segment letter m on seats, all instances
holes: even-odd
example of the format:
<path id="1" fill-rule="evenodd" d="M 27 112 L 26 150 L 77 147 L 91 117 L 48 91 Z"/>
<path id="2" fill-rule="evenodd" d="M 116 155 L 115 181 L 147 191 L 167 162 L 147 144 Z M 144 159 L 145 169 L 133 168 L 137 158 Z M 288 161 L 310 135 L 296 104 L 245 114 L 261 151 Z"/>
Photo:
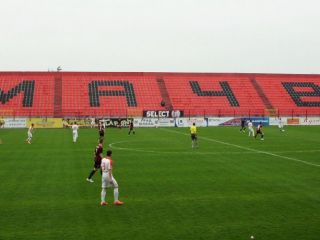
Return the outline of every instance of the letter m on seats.
<path id="1" fill-rule="evenodd" d="M 12 98 L 16 97 L 19 93 L 23 91 L 24 92 L 23 103 L 23 107 L 32 107 L 33 103 L 34 90 L 35 82 L 34 80 L 24 80 L 24 81 L 20 83 L 11 89 L 6 93 L 0 88 L 0 100 L 1 104 L 5 104 L 11 100 Z"/>
<path id="2" fill-rule="evenodd" d="M 116 80 L 107 80 L 103 81 L 92 81 L 89 85 L 89 90 L 90 106 L 93 107 L 99 107 L 100 105 L 100 96 L 124 96 L 126 97 L 127 105 L 130 107 L 136 107 L 137 105 L 136 99 L 134 91 L 133 84 L 128 81 Z M 109 90 L 101 90 L 98 88 L 103 86 L 112 88 Z M 121 90 L 115 90 L 114 88 L 119 86 L 124 88 Z M 111 89 L 113 88 L 114 90 Z"/>

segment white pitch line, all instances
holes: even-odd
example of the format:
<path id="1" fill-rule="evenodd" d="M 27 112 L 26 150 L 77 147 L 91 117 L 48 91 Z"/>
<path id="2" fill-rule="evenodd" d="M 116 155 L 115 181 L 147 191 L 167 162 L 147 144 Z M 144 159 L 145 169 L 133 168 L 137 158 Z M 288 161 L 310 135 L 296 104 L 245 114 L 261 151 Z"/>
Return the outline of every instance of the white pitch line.
<path id="1" fill-rule="evenodd" d="M 115 142 L 108 145 L 109 147 L 115 149 L 128 151 L 143 152 L 147 153 L 166 154 L 188 154 L 193 153 L 191 154 L 206 155 L 221 155 L 219 154 L 230 155 L 249 154 L 255 154 L 258 153 L 251 150 L 249 151 L 233 152 L 216 152 L 218 151 L 213 152 L 209 152 L 185 151 L 165 151 L 167 152 L 162 151 L 150 150 L 146 149 L 128 148 L 115 146 L 115 145 L 127 142 L 131 142 L 129 141 L 121 141 L 119 142 Z M 320 150 L 297 150 L 295 151 L 276 151 L 276 153 L 301 153 L 316 152 L 320 152 Z"/>
<path id="2" fill-rule="evenodd" d="M 276 154 L 269 152 L 257 150 L 251 148 L 245 147 L 239 145 L 233 144 L 210 138 L 204 137 L 198 137 L 198 138 L 213 142 L 219 143 L 221 144 L 230 146 L 242 149 L 249 151 L 256 152 L 254 153 L 259 153 L 272 156 L 289 160 L 299 162 L 304 164 L 313 166 L 318 167 L 320 167 L 320 165 L 312 163 L 295 158 L 288 157 Z M 180 134 L 189 136 L 189 134 L 179 132 L 174 130 L 162 129 L 164 131 Z"/>
<path id="3" fill-rule="evenodd" d="M 122 142 L 117 142 L 111 143 L 108 145 L 110 148 L 114 148 L 114 149 L 131 151 L 140 152 L 150 153 L 165 154 L 196 154 L 203 155 L 207 154 L 210 155 L 229 154 L 256 154 L 251 151 L 243 152 L 231 152 L 227 153 L 221 152 L 198 152 L 192 151 L 194 152 L 188 151 L 160 151 L 144 149 L 137 149 L 131 148 L 119 147 L 115 146 L 115 145 L 126 142 L 130 142 L 128 141 L 120 141 Z"/>

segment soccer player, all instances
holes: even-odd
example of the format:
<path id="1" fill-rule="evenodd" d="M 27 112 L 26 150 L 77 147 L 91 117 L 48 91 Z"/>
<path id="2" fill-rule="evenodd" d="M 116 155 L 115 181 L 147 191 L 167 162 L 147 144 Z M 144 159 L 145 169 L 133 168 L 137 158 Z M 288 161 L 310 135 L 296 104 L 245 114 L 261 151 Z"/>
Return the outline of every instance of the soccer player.
<path id="1" fill-rule="evenodd" d="M 3 118 L 0 118 L 0 128 L 4 128 L 5 122 Z"/>
<path id="2" fill-rule="evenodd" d="M 249 120 L 248 124 L 248 128 L 249 132 L 248 135 L 250 138 L 251 134 L 253 138 L 255 134 L 254 133 L 253 124 L 251 120 Z"/>
<path id="3" fill-rule="evenodd" d="M 33 137 L 32 133 L 33 133 L 34 124 L 32 123 L 28 130 L 27 135 L 28 133 L 28 138 L 26 140 L 27 143 L 30 144 L 31 144 L 32 137 Z"/>
<path id="4" fill-rule="evenodd" d="M 118 122 L 117 128 L 118 127 L 120 130 L 121 128 L 121 119 L 119 117 Z"/>
<path id="5" fill-rule="evenodd" d="M 0 128 L 4 128 L 5 121 L 3 120 L 5 119 L 0 118 Z M 2 140 L 0 137 L 0 144 L 2 144 Z"/>
<path id="6" fill-rule="evenodd" d="M 111 158 L 112 154 L 112 150 L 108 150 L 106 156 L 106 158 L 103 158 L 101 163 L 102 177 L 102 182 L 101 201 L 101 206 L 103 206 L 107 205 L 107 202 L 105 201 L 107 188 L 112 187 L 114 188 L 114 204 L 117 205 L 123 205 L 124 203 L 120 201 L 119 200 L 118 198 L 119 194 L 117 181 L 114 178 L 112 174 L 112 169 L 113 161 Z"/>
<path id="7" fill-rule="evenodd" d="M 102 142 L 102 144 L 104 140 L 105 128 L 102 122 L 100 122 L 99 125 L 99 142 Z"/>
<path id="8" fill-rule="evenodd" d="M 95 126 L 95 118 L 91 118 L 91 122 L 90 125 L 91 123 L 91 128 L 94 128 Z"/>
<path id="9" fill-rule="evenodd" d="M 129 130 L 128 134 L 129 136 L 132 131 L 134 135 L 135 134 L 134 125 L 133 126 L 133 121 L 131 121 L 129 125 Z"/>
<path id="10" fill-rule="evenodd" d="M 192 148 L 198 147 L 197 138 L 197 129 L 195 125 L 195 123 L 193 123 L 193 124 L 190 128 L 191 137 L 192 143 Z"/>
<path id="11" fill-rule="evenodd" d="M 93 177 L 97 170 L 101 168 L 101 164 L 103 148 L 103 141 L 100 141 L 98 145 L 96 146 L 94 160 L 94 167 L 92 171 L 90 173 L 87 179 L 85 179 L 89 182 L 93 183 L 92 177 Z"/>
<path id="12" fill-rule="evenodd" d="M 284 125 L 282 120 L 280 119 L 282 118 L 279 118 L 278 125 L 280 131 L 284 132 L 286 130 L 283 129 Z"/>
<path id="13" fill-rule="evenodd" d="M 264 134 L 262 130 L 263 125 L 262 125 L 261 121 L 258 126 L 257 126 L 255 138 L 256 138 L 259 133 L 261 136 L 261 140 L 264 140 Z"/>
<path id="14" fill-rule="evenodd" d="M 71 127 L 73 134 L 73 143 L 76 143 L 78 136 L 78 131 L 79 127 L 76 123 L 75 121 Z"/>
<path id="15" fill-rule="evenodd" d="M 241 127 L 240 132 L 245 132 L 246 127 L 245 126 L 245 120 L 243 119 L 241 119 Z"/>

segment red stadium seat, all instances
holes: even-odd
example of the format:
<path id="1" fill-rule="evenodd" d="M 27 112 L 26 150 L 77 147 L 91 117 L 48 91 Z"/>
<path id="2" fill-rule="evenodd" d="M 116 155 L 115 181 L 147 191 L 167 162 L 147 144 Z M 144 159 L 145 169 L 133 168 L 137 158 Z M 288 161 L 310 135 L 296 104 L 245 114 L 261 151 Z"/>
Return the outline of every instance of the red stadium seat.
<path id="1" fill-rule="evenodd" d="M 255 116 L 280 114 L 281 115 L 320 115 L 320 75 L 250 74 L 160 73 L 97 73 L 75 72 L 0 72 L 0 116 L 30 116 L 63 117 L 84 116 L 107 117 L 142 116 L 143 110 L 177 110 L 184 111 L 185 116 Z"/>

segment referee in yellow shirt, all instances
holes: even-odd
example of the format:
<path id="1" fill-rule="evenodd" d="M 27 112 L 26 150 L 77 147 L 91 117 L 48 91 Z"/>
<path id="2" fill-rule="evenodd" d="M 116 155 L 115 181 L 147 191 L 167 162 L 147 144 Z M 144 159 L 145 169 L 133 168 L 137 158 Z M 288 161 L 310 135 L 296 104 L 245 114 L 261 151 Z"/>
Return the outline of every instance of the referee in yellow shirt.
<path id="1" fill-rule="evenodd" d="M 197 126 L 196 128 L 195 123 L 193 123 L 193 124 L 190 128 L 191 137 L 192 141 L 192 148 L 198 147 L 197 138 Z"/>

